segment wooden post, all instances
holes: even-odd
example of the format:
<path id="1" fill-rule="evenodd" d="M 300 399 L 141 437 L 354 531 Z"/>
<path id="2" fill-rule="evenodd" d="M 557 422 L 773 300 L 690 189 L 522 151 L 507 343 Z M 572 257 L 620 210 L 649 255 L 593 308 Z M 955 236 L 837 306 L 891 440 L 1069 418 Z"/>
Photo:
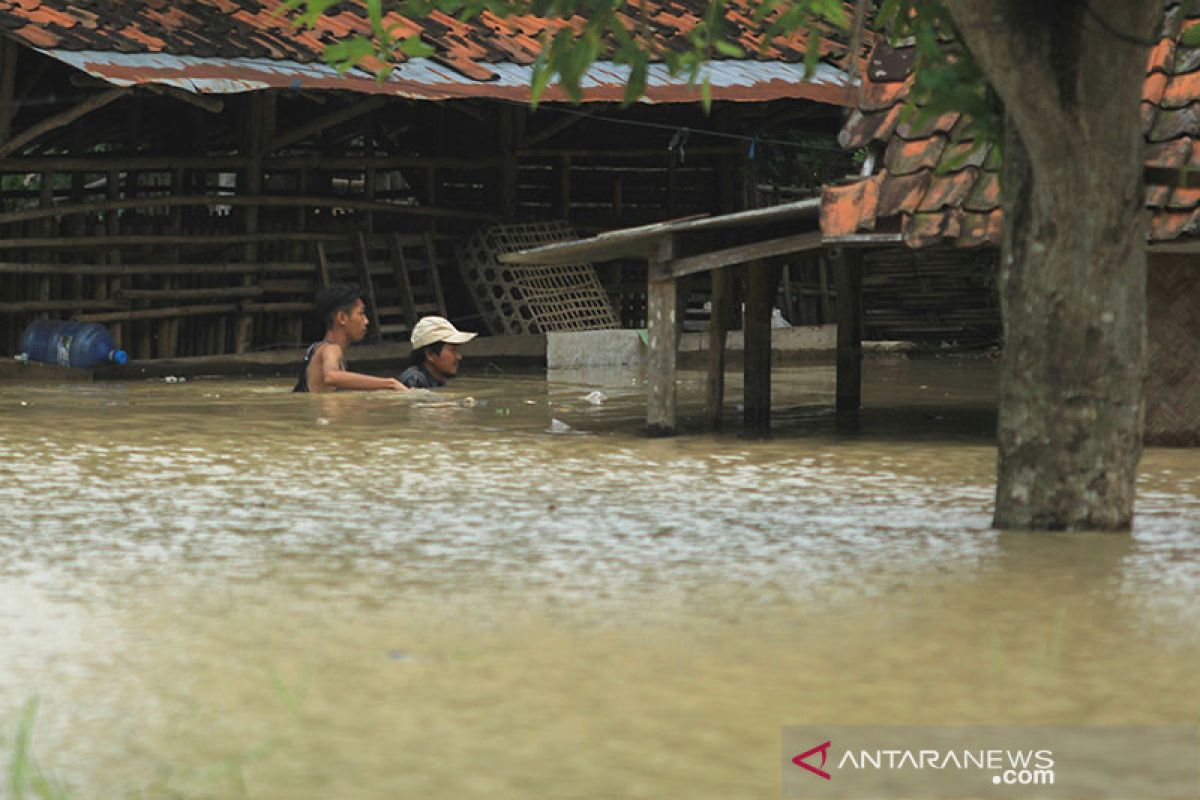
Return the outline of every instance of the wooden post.
<path id="1" fill-rule="evenodd" d="M 769 434 L 771 413 L 771 315 L 780 273 L 779 264 L 761 260 L 746 264 L 745 272 L 744 367 L 744 433 L 753 436 Z"/>
<path id="2" fill-rule="evenodd" d="M 672 237 L 664 237 L 658 241 L 647 265 L 647 321 L 649 352 L 647 382 L 648 387 L 647 432 L 653 436 L 674 435 L 676 426 L 676 356 L 679 325 L 678 281 L 669 275 L 669 263 L 674 253 L 674 243 Z"/>
<path id="3" fill-rule="evenodd" d="M 817 257 L 816 261 L 820 295 L 820 324 L 830 324 L 833 318 L 830 296 L 828 276 L 829 263 L 822 251 Z"/>
<path id="4" fill-rule="evenodd" d="M 15 113 L 17 57 L 20 49 L 15 41 L 5 38 L 0 40 L 0 145 L 7 143 L 11 136 L 12 122 Z"/>
<path id="5" fill-rule="evenodd" d="M 831 254 L 831 261 L 836 272 L 835 283 L 837 290 L 837 374 L 836 405 L 837 411 L 858 411 L 862 404 L 862 345 L 863 323 L 862 286 L 862 265 L 861 250 L 841 249 Z"/>
<path id="6" fill-rule="evenodd" d="M 711 271 L 711 308 L 708 335 L 708 366 L 706 408 L 709 425 L 714 431 L 721 428 L 724 393 L 724 375 L 726 359 L 726 336 L 732 316 L 733 286 L 732 282 L 733 278 L 732 268 L 726 267 Z"/>
<path id="7" fill-rule="evenodd" d="M 559 211 L 558 218 L 569 222 L 571 218 L 570 210 L 571 200 L 571 181 L 572 159 L 570 155 L 562 155 L 559 161 L 559 183 L 558 194 Z"/>
<path id="8" fill-rule="evenodd" d="M 177 354 L 180 320 L 167 318 L 158 325 L 158 354 L 160 358 L 174 358 Z M 169 230 L 172 235 L 180 235 L 183 230 L 183 207 L 171 208 Z M 186 194 L 183 169 L 176 169 L 171 171 L 171 181 L 172 193 L 178 195 Z M 182 278 L 164 276 L 162 288 L 166 290 L 176 289 L 181 286 Z M 181 258 L 180 247 L 167 248 L 166 254 L 167 263 L 179 263 Z"/>
<path id="9" fill-rule="evenodd" d="M 108 170 L 106 177 L 106 194 L 110 200 L 116 200 L 120 198 L 121 192 L 121 180 L 120 173 L 116 170 Z M 106 236 L 116 236 L 120 234 L 120 222 L 118 213 L 114 211 L 104 214 Z M 123 341 L 125 329 L 119 322 L 110 326 L 110 332 L 117 347 L 124 347 Z M 114 294 L 121 289 L 122 283 L 120 276 L 114 276 L 109 281 L 105 294 L 105 298 Z M 121 253 L 119 249 L 113 248 L 107 252 L 105 263 L 112 265 L 121 264 Z"/>
<path id="10" fill-rule="evenodd" d="M 251 92 L 247 99 L 247 116 L 243 142 L 244 155 L 250 157 L 245 173 L 245 193 L 254 196 L 262 195 L 263 177 L 262 157 L 266 143 L 274 137 L 275 119 L 275 95 L 266 91 Z M 249 350 L 253 342 L 254 316 L 246 313 L 238 315 L 234 351 L 240 354 Z M 248 234 L 258 233 L 260 220 L 259 207 L 250 206 L 245 209 L 244 231 Z M 259 257 L 259 247 L 255 244 L 245 245 L 244 259 L 248 262 L 256 262 Z M 243 280 L 243 285 L 252 285 L 256 278 L 248 274 Z"/>
<path id="11" fill-rule="evenodd" d="M 503 105 L 498 112 L 499 137 L 503 158 L 500 177 L 501 181 L 499 211 L 506 220 L 511 220 L 516 216 L 517 200 L 518 166 L 517 144 L 520 136 L 518 114 L 524 111 Z"/>
<path id="12" fill-rule="evenodd" d="M 39 192 L 39 206 L 49 206 L 53 204 L 53 185 L 55 178 L 55 173 L 51 171 L 41 173 Z M 45 275 L 38 279 L 35 299 L 43 302 L 51 300 L 51 279 Z M 41 225 L 45 237 L 55 237 L 55 222 L 54 218 L 48 218 Z M 48 314 L 44 312 L 38 315 L 41 319 L 47 318 Z"/>

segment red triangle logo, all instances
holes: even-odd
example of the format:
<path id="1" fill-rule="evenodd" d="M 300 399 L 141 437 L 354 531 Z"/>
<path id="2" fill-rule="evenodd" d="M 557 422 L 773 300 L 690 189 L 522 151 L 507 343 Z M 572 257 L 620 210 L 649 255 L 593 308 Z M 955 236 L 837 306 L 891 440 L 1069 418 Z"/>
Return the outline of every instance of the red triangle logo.
<path id="1" fill-rule="evenodd" d="M 822 769 L 826 763 L 828 750 L 831 745 L 831 741 L 827 741 L 796 756 L 792 759 L 792 763 L 826 780 L 831 780 L 831 775 Z M 813 766 L 804 760 L 819 752 L 820 754 L 820 768 Z"/>

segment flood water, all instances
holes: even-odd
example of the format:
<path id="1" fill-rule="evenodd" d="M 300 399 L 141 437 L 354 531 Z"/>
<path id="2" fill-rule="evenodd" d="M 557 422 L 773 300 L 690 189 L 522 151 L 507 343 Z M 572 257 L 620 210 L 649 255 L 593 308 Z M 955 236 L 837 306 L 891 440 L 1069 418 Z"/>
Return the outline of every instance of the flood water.
<path id="1" fill-rule="evenodd" d="M 0 772 L 7 769 L 25 703 L 39 700 L 32 736 L 37 763 L 76 798 L 778 798 L 781 725 L 1197 723 L 1200 705 L 1200 450 L 1149 450 L 1143 459 L 1133 535 L 999 533 L 989 529 L 995 465 L 992 363 L 944 359 L 867 361 L 863 422 L 857 431 L 839 430 L 832 412 L 833 368 L 788 368 L 775 373 L 777 435 L 765 443 L 698 431 L 671 439 L 643 439 L 644 387 L 628 375 L 469 375 L 437 394 L 293 396 L 285 380 L 0 386 Z M 684 416 L 699 417 L 702 374 L 684 373 Z M 731 374 L 730 426 L 741 391 Z M 607 396 L 598 406 L 584 398 L 597 388 Z"/>

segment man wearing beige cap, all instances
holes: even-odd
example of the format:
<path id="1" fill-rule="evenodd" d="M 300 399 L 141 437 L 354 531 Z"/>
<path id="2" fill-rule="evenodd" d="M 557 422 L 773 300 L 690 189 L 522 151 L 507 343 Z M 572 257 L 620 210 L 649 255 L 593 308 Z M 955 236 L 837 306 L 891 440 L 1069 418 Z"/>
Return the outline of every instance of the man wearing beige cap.
<path id="1" fill-rule="evenodd" d="M 445 385 L 448 380 L 456 375 L 462 358 L 457 346 L 476 338 L 476 333 L 460 331 L 444 317 L 428 316 L 419 320 L 412 330 L 410 339 L 412 347 L 409 366 L 398 379 L 405 387 L 431 389 Z"/>

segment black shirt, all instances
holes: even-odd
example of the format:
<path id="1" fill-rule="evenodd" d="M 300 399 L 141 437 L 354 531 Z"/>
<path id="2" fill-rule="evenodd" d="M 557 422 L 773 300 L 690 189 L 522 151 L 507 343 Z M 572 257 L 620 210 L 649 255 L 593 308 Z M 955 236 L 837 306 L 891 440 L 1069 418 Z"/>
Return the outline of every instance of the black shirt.
<path id="1" fill-rule="evenodd" d="M 424 366 L 410 366 L 400 375 L 399 380 L 402 384 L 408 388 L 434 389 L 444 385 L 444 382 L 440 382 L 427 371 Z"/>
<path id="2" fill-rule="evenodd" d="M 298 380 L 292 392 L 310 392 L 307 377 L 307 370 L 311 363 L 313 357 L 318 349 L 329 342 L 322 340 L 313 343 L 309 346 L 305 353 Z M 344 356 L 340 361 L 340 368 L 344 370 L 346 367 Z"/>

